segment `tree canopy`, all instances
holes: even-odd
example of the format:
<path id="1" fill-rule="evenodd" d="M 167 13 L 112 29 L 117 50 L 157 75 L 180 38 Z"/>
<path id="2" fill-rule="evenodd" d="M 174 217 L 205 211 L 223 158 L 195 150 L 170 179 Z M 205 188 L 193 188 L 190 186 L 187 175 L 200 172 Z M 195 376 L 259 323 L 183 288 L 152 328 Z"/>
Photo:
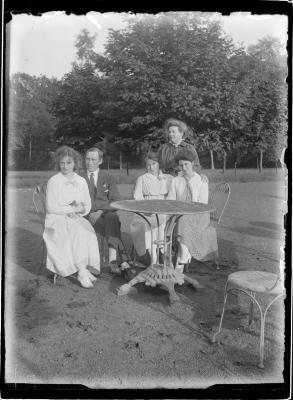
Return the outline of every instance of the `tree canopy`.
<path id="1" fill-rule="evenodd" d="M 280 43 L 274 38 L 266 37 L 247 49 L 235 45 L 224 32 L 220 20 L 211 19 L 207 13 L 170 12 L 156 15 L 141 15 L 129 18 L 128 25 L 123 30 L 110 30 L 103 54 L 94 51 L 96 37 L 85 30 L 81 31 L 75 42 L 76 58 L 71 71 L 58 82 L 42 78 L 26 77 L 22 74 L 13 77 L 10 86 L 11 109 L 10 128 L 13 146 L 27 146 L 24 138 L 35 137 L 49 138 L 53 133 L 57 144 L 66 143 L 80 150 L 99 142 L 108 150 L 126 158 L 146 151 L 149 146 L 156 148 L 164 141 L 163 122 L 170 117 L 181 119 L 189 126 L 189 141 L 194 143 L 200 151 L 210 154 L 212 166 L 214 153 L 225 162 L 226 156 L 236 164 L 251 154 L 264 154 L 266 160 L 277 160 L 286 143 L 287 123 L 287 111 L 286 58 L 281 54 Z"/>

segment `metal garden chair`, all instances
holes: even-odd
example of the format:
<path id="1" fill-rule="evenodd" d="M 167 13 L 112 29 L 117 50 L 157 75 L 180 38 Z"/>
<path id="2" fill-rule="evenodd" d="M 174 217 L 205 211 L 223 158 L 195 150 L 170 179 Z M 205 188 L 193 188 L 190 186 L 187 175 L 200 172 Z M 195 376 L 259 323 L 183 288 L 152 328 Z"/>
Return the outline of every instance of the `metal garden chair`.
<path id="1" fill-rule="evenodd" d="M 284 285 L 283 272 L 285 267 L 284 258 L 284 253 L 280 262 L 278 274 L 260 271 L 241 271 L 235 272 L 229 275 L 226 283 L 224 297 L 224 302 L 221 316 L 218 331 L 213 336 L 212 341 L 215 342 L 217 336 L 221 331 L 224 314 L 227 298 L 230 293 L 240 291 L 250 297 L 249 327 L 251 325 L 253 317 L 253 305 L 256 304 L 260 312 L 260 337 L 259 360 L 258 368 L 264 368 L 264 344 L 265 322 L 266 316 L 268 311 L 272 305 L 277 300 L 283 296 L 286 296 Z M 263 295 L 269 296 L 273 296 L 273 298 L 269 303 L 264 306 L 263 307 L 259 301 Z"/>
<path id="2" fill-rule="evenodd" d="M 36 213 L 38 215 L 42 229 L 42 234 L 46 226 L 45 225 L 46 203 L 46 185 L 40 185 L 36 186 L 33 192 L 33 202 Z M 40 268 L 44 268 L 45 267 L 46 259 L 47 254 L 46 247 L 44 240 L 42 238 L 42 245 L 43 243 L 42 252 L 42 262 Z M 53 282 L 55 285 L 57 277 L 57 274 L 54 274 L 53 278 Z"/>
<path id="3" fill-rule="evenodd" d="M 215 208 L 215 211 L 210 214 L 211 221 L 219 225 L 223 216 L 225 210 L 228 204 L 228 203 L 230 196 L 231 188 L 230 190 L 230 185 L 227 183 L 221 183 L 216 186 L 212 192 L 211 192 L 209 201 L 211 205 Z M 218 256 L 215 260 L 216 265 L 216 269 L 219 270 L 219 261 Z"/>
<path id="4" fill-rule="evenodd" d="M 231 193 L 230 185 L 227 183 L 219 183 L 211 193 L 209 203 L 214 206 L 215 210 L 211 215 L 211 220 L 216 222 L 219 225 L 230 197 L 230 191 Z"/>

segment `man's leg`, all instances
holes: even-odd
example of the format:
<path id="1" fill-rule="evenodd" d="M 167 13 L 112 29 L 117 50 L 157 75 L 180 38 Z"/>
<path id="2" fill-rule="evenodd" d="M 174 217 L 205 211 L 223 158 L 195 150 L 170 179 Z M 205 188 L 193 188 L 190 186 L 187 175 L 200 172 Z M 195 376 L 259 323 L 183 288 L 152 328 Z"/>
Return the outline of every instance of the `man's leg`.
<path id="1" fill-rule="evenodd" d="M 121 233 L 120 229 L 121 225 L 119 218 L 116 212 L 109 211 L 111 212 L 104 212 L 101 216 L 97 221 L 95 225 L 95 230 L 100 234 L 105 237 L 109 248 L 109 262 L 117 261 L 117 251 L 121 245 Z"/>

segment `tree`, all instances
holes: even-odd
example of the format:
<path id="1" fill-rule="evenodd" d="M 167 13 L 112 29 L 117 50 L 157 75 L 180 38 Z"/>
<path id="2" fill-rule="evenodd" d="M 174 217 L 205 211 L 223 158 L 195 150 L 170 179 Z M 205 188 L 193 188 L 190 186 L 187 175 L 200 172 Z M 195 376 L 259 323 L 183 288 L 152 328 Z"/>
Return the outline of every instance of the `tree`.
<path id="1" fill-rule="evenodd" d="M 9 83 L 8 120 L 8 147 L 15 155 L 17 151 L 24 155 L 23 164 L 19 167 L 28 169 L 35 168 L 43 168 L 42 162 L 48 160 L 48 155 L 55 128 L 55 119 L 50 112 L 51 103 L 53 99 L 58 84 L 55 79 L 50 80 L 44 76 L 38 77 L 33 77 L 27 74 L 22 73 L 18 73 L 13 75 Z"/>
<path id="2" fill-rule="evenodd" d="M 99 116 L 99 108 L 105 96 L 104 91 L 107 91 L 92 62 L 94 43 L 96 35 L 90 36 L 88 30 L 83 30 L 78 36 L 75 45 L 77 52 L 77 61 L 73 63 L 71 72 L 65 75 L 61 81 L 59 93 L 53 104 L 53 110 L 54 114 L 57 119 L 56 134 L 56 139 L 58 143 L 65 143 L 82 150 L 86 147 L 90 146 L 103 138 L 104 132 L 101 118 Z"/>
<path id="3" fill-rule="evenodd" d="M 111 31 L 109 37 L 104 56 L 96 55 L 96 66 L 102 74 L 108 90 L 108 96 L 100 110 L 104 115 L 106 125 L 109 131 L 118 130 L 121 138 L 126 140 L 131 139 L 133 143 L 147 142 L 157 146 L 163 140 L 161 126 L 164 120 L 169 117 L 181 118 L 194 129 L 196 134 L 210 130 L 217 130 L 221 123 L 222 90 L 229 75 L 228 64 L 228 58 L 233 52 L 233 47 L 231 41 L 223 35 L 220 23 L 212 21 L 205 17 L 200 17 L 194 13 L 167 13 L 163 15 L 145 15 L 135 20 L 131 20 L 127 28 L 121 31 Z"/>
<path id="4" fill-rule="evenodd" d="M 283 59 L 280 54 L 280 42 L 276 39 L 268 37 L 259 40 L 257 44 L 249 47 L 249 54 L 251 58 L 253 66 L 251 73 L 251 89 L 249 102 L 250 116 L 250 123 L 248 127 L 247 137 L 253 150 L 259 154 L 258 161 L 259 170 L 262 171 L 263 154 L 274 144 L 275 146 L 279 143 L 284 144 L 284 132 L 287 125 L 286 108 L 285 95 L 287 91 L 285 82 L 286 76 L 286 69 L 283 63 Z"/>
<path id="5" fill-rule="evenodd" d="M 102 138 L 102 132 L 99 120 L 95 114 L 99 101 L 103 97 L 100 84 L 100 79 L 95 73 L 93 69 L 90 65 L 82 66 L 74 65 L 72 71 L 64 76 L 61 82 L 60 90 L 58 95 L 54 102 L 54 114 L 57 119 L 56 134 L 56 139 L 58 143 L 66 143 L 80 149 L 86 146 L 88 146 Z"/>
<path id="6" fill-rule="evenodd" d="M 97 34 L 91 35 L 90 34 L 88 30 L 84 29 L 83 29 L 79 35 L 77 37 L 75 44 L 75 46 L 77 50 L 77 58 L 79 66 L 83 66 L 87 64 L 91 64 L 94 53 L 94 47 L 97 36 Z"/>

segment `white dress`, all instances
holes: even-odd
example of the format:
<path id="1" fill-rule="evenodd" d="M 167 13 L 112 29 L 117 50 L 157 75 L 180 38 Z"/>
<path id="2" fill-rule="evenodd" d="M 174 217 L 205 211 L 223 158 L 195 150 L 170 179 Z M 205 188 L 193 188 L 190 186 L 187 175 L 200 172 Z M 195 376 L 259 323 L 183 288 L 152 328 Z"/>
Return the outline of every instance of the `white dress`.
<path id="1" fill-rule="evenodd" d="M 205 261 L 214 259 L 218 254 L 217 234 L 215 228 L 210 225 L 210 213 L 195 215 L 185 215 L 179 220 L 178 227 L 178 233 L 181 243 L 186 246 L 191 256 L 198 260 Z M 167 198 L 171 200 L 177 200 L 191 202 L 198 202 L 206 204 L 208 203 L 208 181 L 206 177 L 202 178 L 199 174 L 195 173 L 193 177 L 188 181 L 182 176 L 178 176 L 173 179 Z"/>
<path id="2" fill-rule="evenodd" d="M 100 272 L 100 259 L 98 243 L 94 229 L 88 221 L 83 216 L 89 213 L 91 206 L 91 201 L 86 180 L 75 173 L 71 181 L 60 172 L 50 178 L 47 185 L 46 202 L 46 211 L 45 228 L 43 236 L 47 249 L 47 268 L 55 273 L 65 277 L 74 273 L 88 266 L 91 266 Z M 83 202 L 85 207 L 85 213 L 72 218 L 73 208 L 70 204 L 74 201 L 78 203 Z"/>
<path id="3" fill-rule="evenodd" d="M 142 200 L 165 199 L 167 195 L 172 177 L 172 176 L 160 173 L 158 177 L 150 173 L 146 173 L 139 177 L 138 178 L 134 189 L 133 198 L 136 200 Z M 139 256 L 144 255 L 147 249 L 151 251 L 151 232 L 148 225 L 141 217 L 137 215 L 133 219 L 130 225 L 130 231 L 133 243 L 137 253 Z M 151 224 L 153 232 L 153 240 L 164 240 L 164 231 L 166 219 L 166 215 L 159 215 L 159 228 L 155 214 L 146 216 Z M 156 246 L 153 245 L 153 250 L 155 255 Z"/>

